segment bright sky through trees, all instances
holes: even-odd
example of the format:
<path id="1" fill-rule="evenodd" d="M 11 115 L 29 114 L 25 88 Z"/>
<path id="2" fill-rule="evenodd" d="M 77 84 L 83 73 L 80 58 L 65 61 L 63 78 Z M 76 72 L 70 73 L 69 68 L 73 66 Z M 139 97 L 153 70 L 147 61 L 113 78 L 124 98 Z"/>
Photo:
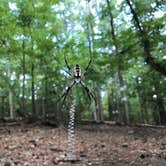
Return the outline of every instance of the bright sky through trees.
<path id="1" fill-rule="evenodd" d="M 9 1 L 9 6 L 11 10 L 17 10 L 18 9 L 16 3 L 11 1 L 10 3 Z M 164 12 L 160 10 L 158 12 L 157 10 L 154 14 L 155 17 L 158 18 L 162 17 L 164 14 Z M 81 0 L 80 3 L 78 3 L 76 2 L 78 6 L 80 4 L 81 6 L 86 7 L 86 1 L 85 0 Z M 125 0 L 116 0 L 117 4 L 117 6 L 118 6 Z M 101 0 L 98 1 L 99 3 L 103 1 Z M 75 12 L 76 15 L 77 13 L 77 11 L 73 11 Z M 93 11 L 93 6 L 92 8 L 92 13 Z M 63 8 L 62 8 L 60 9 L 65 9 Z"/>

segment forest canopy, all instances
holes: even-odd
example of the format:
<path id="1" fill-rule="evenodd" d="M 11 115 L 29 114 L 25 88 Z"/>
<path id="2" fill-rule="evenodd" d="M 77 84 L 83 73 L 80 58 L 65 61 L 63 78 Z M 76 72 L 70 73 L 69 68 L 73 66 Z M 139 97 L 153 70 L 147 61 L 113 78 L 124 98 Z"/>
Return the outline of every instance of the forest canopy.
<path id="1" fill-rule="evenodd" d="M 71 102 L 71 93 L 66 97 L 65 104 L 59 99 L 73 80 L 66 72 L 68 69 L 65 62 L 65 56 L 69 65 L 73 68 L 78 63 L 83 73 L 91 59 L 91 63 L 83 79 L 83 80 L 90 93 L 95 97 L 90 100 L 88 94 L 84 88 L 80 85 L 73 86 L 72 92 L 77 112 L 77 119 L 92 119 L 98 121 L 102 121 L 107 120 L 128 123 L 137 123 L 166 124 L 166 53 L 166 0 L 150 0 L 146 1 L 134 0 L 38 0 L 1 0 L 0 11 L 0 107 L 0 116 L 2 120 L 5 117 L 15 118 L 16 117 L 29 117 L 46 119 L 50 115 L 54 115 L 55 121 L 65 118 Z"/>

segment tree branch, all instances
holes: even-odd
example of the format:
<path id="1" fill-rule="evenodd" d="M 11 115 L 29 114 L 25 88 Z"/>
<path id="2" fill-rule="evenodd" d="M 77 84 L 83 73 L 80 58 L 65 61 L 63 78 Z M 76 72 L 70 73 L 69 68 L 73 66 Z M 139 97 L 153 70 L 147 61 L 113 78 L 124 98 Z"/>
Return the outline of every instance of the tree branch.
<path id="1" fill-rule="evenodd" d="M 158 63 L 152 55 L 150 51 L 150 41 L 147 34 L 146 33 L 141 25 L 140 21 L 139 20 L 138 16 L 135 10 L 132 5 L 130 0 L 126 0 L 126 2 L 130 8 L 131 12 L 133 16 L 134 22 L 135 20 L 135 25 L 138 29 L 139 30 L 141 39 L 142 45 L 144 49 L 144 56 L 146 57 L 144 57 L 147 64 L 149 65 L 155 70 L 164 75 L 166 75 L 166 64 L 164 65 L 159 62 Z"/>

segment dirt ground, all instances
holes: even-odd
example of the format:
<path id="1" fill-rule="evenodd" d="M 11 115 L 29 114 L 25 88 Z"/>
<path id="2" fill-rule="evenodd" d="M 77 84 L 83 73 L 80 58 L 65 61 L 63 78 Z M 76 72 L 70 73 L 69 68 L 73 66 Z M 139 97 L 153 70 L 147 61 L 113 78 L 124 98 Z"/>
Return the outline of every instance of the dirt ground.
<path id="1" fill-rule="evenodd" d="M 166 166 L 166 128 L 137 127 L 120 126 L 112 125 L 102 125 L 96 124 L 94 125 L 83 125 L 76 128 L 75 133 L 75 150 L 76 160 L 70 161 L 66 160 L 66 155 L 68 155 L 67 142 L 67 130 L 65 127 L 55 128 L 52 127 L 23 125 L 19 126 L 0 126 L 0 166 L 52 166 L 56 165 L 67 166 Z"/>

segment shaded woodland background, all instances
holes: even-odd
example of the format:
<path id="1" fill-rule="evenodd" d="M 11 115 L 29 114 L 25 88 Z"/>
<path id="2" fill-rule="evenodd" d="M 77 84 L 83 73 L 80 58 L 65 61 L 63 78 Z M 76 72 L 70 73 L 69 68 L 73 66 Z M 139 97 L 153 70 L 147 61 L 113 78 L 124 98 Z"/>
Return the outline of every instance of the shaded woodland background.
<path id="1" fill-rule="evenodd" d="M 0 93 L 0 117 L 3 121 L 7 116 L 14 120 L 16 117 L 39 119 L 45 120 L 52 116 L 55 122 L 62 122 L 67 116 L 70 105 L 70 94 L 66 101 L 66 107 L 62 107 L 62 103 L 58 100 L 72 80 L 64 71 L 67 69 L 65 64 L 64 55 L 66 55 L 69 63 L 73 67 L 77 62 L 81 67 L 83 71 L 92 57 L 92 63 L 84 80 L 89 88 L 95 96 L 97 104 L 89 100 L 85 91 L 79 86 L 75 86 L 72 91 L 76 105 L 77 115 L 76 120 L 86 119 L 98 121 L 116 121 L 122 123 L 144 123 L 166 125 L 166 63 L 166 1 L 162 0 L 151 0 L 147 1 L 133 0 L 81 0 L 77 1 L 73 0 L 14 0 L 1 0 L 0 5 Z"/>

